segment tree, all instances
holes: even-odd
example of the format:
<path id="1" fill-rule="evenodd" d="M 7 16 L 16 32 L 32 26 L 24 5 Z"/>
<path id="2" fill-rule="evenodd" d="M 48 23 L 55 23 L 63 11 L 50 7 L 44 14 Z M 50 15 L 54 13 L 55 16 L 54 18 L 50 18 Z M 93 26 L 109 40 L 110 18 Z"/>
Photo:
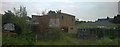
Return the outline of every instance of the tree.
<path id="1" fill-rule="evenodd" d="M 114 16 L 114 18 L 111 22 L 115 23 L 115 24 L 120 24 L 120 14 L 116 15 L 118 16 Z M 114 39 L 114 35 L 115 36 L 113 32 L 115 31 L 111 31 L 111 35 L 112 34 L 110 38 L 113 39 Z M 118 25 L 118 29 L 117 27 L 118 31 L 118 37 L 120 37 L 119 33 L 120 29 L 120 25 Z"/>
<path id="2" fill-rule="evenodd" d="M 17 19 L 18 17 L 17 21 L 20 21 L 15 23 L 19 24 L 23 31 L 22 33 L 27 33 L 28 31 L 29 29 L 30 31 L 30 26 L 26 23 L 28 23 L 27 19 L 28 21 L 27 14 L 26 7 L 20 6 L 20 9 L 18 9 L 14 8 L 14 13 L 16 17 Z M 14 20 L 15 20 L 15 19 L 14 18 Z"/>
<path id="3" fill-rule="evenodd" d="M 78 17 L 77 19 L 76 17 L 75 22 L 76 25 L 80 23 Z"/>
<path id="4" fill-rule="evenodd" d="M 12 20 L 11 20 L 13 16 L 16 16 L 9 10 L 7 11 L 5 11 L 5 13 L 2 17 L 3 21 L 2 19 L 2 24 L 9 22 L 12 22 Z"/>
<path id="5" fill-rule="evenodd" d="M 113 23 L 120 24 L 120 17 L 119 13 L 116 17 L 115 15 L 114 18 L 112 21 Z"/>
<path id="6" fill-rule="evenodd" d="M 60 13 L 61 13 L 61 10 L 58 10 L 55 12 Z"/>
<path id="7" fill-rule="evenodd" d="M 14 8 L 14 13 L 11 11 L 9 9 L 8 11 L 5 11 L 5 14 L 3 15 L 3 19 L 2 22 L 4 24 L 10 22 L 10 23 L 14 23 L 16 26 L 15 26 L 18 30 L 15 30 L 15 32 L 17 32 L 20 33 L 21 32 L 22 34 L 28 33 L 30 31 L 30 27 L 27 20 L 27 12 L 26 12 L 26 7 L 20 7 L 20 9 L 17 10 L 17 9 Z M 18 28 L 19 28 L 19 29 Z M 20 30 L 21 29 L 21 30 Z"/>
<path id="8" fill-rule="evenodd" d="M 14 12 L 15 16 L 21 17 L 25 19 L 26 19 L 27 15 L 26 7 L 20 6 L 20 8 L 18 9 L 14 8 Z"/>
<path id="9" fill-rule="evenodd" d="M 17 35 L 13 37 L 12 35 L 12 37 L 8 35 L 4 34 L 2 34 L 3 36 L 2 41 L 4 46 L 5 45 L 33 45 L 35 41 L 34 42 L 35 38 L 35 37 L 33 33 L 32 32 L 31 30 L 30 32 L 30 27 L 27 20 L 27 13 L 25 8 L 22 9 L 14 11 L 14 13 L 11 11 L 10 10 L 6 11 L 5 10 L 5 14 L 3 14 L 2 18 L 2 22 L 3 26 L 4 24 L 9 22 L 14 24 L 15 26 L 15 32 L 19 35 Z M 15 8 L 14 7 L 14 9 L 15 9 Z"/>
<path id="10" fill-rule="evenodd" d="M 116 17 L 115 15 L 113 20 L 110 21 L 116 24 L 120 24 L 120 15 L 119 13 Z M 120 25 L 118 25 L 119 30 L 120 29 Z"/>
<path id="11" fill-rule="evenodd" d="M 79 21 L 78 17 L 77 19 L 76 17 L 75 24 L 77 25 L 81 23 L 86 23 L 86 21 Z"/>
<path id="12" fill-rule="evenodd" d="M 56 12 L 55 11 L 51 11 L 51 10 L 47 13 L 51 15 L 52 14 L 56 14 Z"/>

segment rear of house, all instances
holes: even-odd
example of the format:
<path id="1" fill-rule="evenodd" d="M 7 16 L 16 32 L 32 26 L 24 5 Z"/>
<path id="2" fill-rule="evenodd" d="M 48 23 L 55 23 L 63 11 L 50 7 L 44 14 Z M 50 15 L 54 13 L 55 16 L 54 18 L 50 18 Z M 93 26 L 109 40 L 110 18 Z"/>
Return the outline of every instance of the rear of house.
<path id="1" fill-rule="evenodd" d="M 76 33 L 76 30 L 74 28 L 75 27 L 75 16 L 69 14 L 66 14 L 66 13 L 47 14 L 47 15 L 41 15 L 42 16 L 32 15 L 32 17 L 36 17 L 37 21 L 36 23 L 38 23 L 38 25 L 39 27 L 38 28 L 39 29 L 39 32 L 44 32 L 46 29 L 48 29 L 49 27 L 58 27 L 61 28 L 61 30 L 64 30 L 65 32 L 67 32 L 67 33 Z M 69 29 L 70 27 L 73 28 L 73 29 Z M 74 30 L 73 29 L 74 29 Z"/>

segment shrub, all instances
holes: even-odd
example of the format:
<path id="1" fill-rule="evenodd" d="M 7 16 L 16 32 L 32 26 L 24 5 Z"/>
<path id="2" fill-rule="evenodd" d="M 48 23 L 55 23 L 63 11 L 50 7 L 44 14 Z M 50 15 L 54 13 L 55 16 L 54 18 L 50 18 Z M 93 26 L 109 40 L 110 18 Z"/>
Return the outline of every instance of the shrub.
<path id="1" fill-rule="evenodd" d="M 111 39 L 115 39 L 116 37 L 116 35 L 114 31 L 110 31 L 110 35 L 109 38 Z"/>
<path id="2" fill-rule="evenodd" d="M 57 40 L 62 39 L 64 35 L 63 31 L 59 28 L 55 27 L 50 27 L 52 28 L 49 28 L 45 31 L 43 35 L 39 37 L 42 37 L 43 40 Z"/>
<path id="3" fill-rule="evenodd" d="M 9 36 L 5 34 L 3 34 L 2 39 L 2 45 L 34 45 L 35 40 L 34 36 L 35 38 L 34 34 L 30 33 L 28 34 L 23 34 L 25 35 L 22 34 L 18 36 L 14 36 L 13 38 L 13 36 Z"/>

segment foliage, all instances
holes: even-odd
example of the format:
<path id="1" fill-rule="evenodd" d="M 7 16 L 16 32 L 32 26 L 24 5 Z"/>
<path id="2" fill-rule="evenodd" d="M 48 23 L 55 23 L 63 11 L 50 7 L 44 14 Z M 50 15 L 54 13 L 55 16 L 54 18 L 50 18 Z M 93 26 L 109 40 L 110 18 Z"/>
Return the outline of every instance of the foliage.
<path id="1" fill-rule="evenodd" d="M 16 26 L 17 27 L 21 28 L 22 35 L 23 34 L 28 33 L 30 31 L 30 27 L 28 23 L 27 25 L 28 22 L 23 18 L 20 18 L 16 16 L 13 18 L 13 20 Z M 16 30 L 16 31 L 20 31 L 18 30 L 20 29 Z"/>
<path id="2" fill-rule="evenodd" d="M 66 35 L 68 36 L 64 36 L 64 39 L 52 41 L 36 41 L 38 42 L 34 44 L 37 45 L 118 45 L 118 40 L 120 40 L 120 39 L 117 38 L 113 39 L 109 39 L 109 37 L 105 37 L 102 39 L 97 39 L 99 40 L 95 39 L 97 40 L 93 39 L 82 39 L 74 38 L 70 36 Z"/>
<path id="3" fill-rule="evenodd" d="M 49 41 L 41 41 L 41 40 L 36 42 L 35 45 L 118 45 L 118 41 L 119 43 L 118 39 L 119 41 L 120 39 L 117 38 L 113 39 L 108 38 L 110 37 L 105 37 L 102 39 L 80 39 L 72 37 L 69 33 L 69 35 L 65 35 L 63 39 L 59 40 Z"/>
<path id="4" fill-rule="evenodd" d="M 75 21 L 75 25 L 76 25 L 80 24 L 79 21 Z"/>
<path id="5" fill-rule="evenodd" d="M 56 14 L 56 12 L 55 11 L 51 11 L 51 10 L 47 13 L 50 14 Z"/>
<path id="6" fill-rule="evenodd" d="M 109 39 L 110 38 L 111 39 L 115 39 L 116 37 L 116 36 L 115 32 L 111 30 L 110 33 Z"/>
<path id="7" fill-rule="evenodd" d="M 19 35 L 12 37 L 14 36 L 6 35 L 3 34 L 3 45 L 33 45 L 35 41 L 35 35 L 31 32 L 33 31 L 29 31 L 31 30 L 27 20 L 29 19 L 27 19 L 27 15 L 26 8 L 24 7 L 20 7 L 20 11 L 19 9 L 13 12 L 9 10 L 4 12 L 6 13 L 4 14 L 3 14 L 2 18 L 2 22 L 3 26 L 5 23 L 9 23 L 9 22 L 14 24 L 15 25 L 15 29 L 14 33 L 15 32 Z"/>
<path id="8" fill-rule="evenodd" d="M 75 24 L 77 25 L 80 24 L 79 19 L 77 17 L 75 20 Z"/>
<path id="9" fill-rule="evenodd" d="M 26 18 L 27 14 L 26 7 L 20 6 L 20 8 L 18 9 L 14 8 L 14 12 L 15 16 Z"/>
<path id="10" fill-rule="evenodd" d="M 74 38 L 69 35 L 65 35 L 67 36 L 64 36 L 64 38 L 59 40 L 49 41 L 38 41 L 34 44 L 37 45 L 74 45 L 75 43 L 73 42 L 76 42 L 77 38 Z"/>
<path id="11" fill-rule="evenodd" d="M 64 33 L 63 32 L 60 28 L 55 27 L 51 27 L 47 29 L 43 34 L 38 36 L 38 38 L 42 38 L 40 39 L 48 41 L 50 40 L 52 41 L 55 40 L 59 40 L 63 38 L 64 37 Z"/>
<path id="12" fill-rule="evenodd" d="M 116 15 L 112 21 L 113 23 L 120 24 L 120 15 L 118 13 L 117 17 Z"/>
<path id="13" fill-rule="evenodd" d="M 86 23 L 86 21 L 79 21 L 78 17 L 77 19 L 76 17 L 75 24 L 75 25 L 79 25 L 81 23 Z"/>
<path id="14" fill-rule="evenodd" d="M 120 40 L 120 39 L 116 38 L 117 39 L 110 39 L 107 37 L 103 37 L 105 38 L 101 40 L 97 40 L 95 43 L 98 45 L 118 45 L 118 40 Z"/>
<path id="15" fill-rule="evenodd" d="M 28 33 L 28 34 L 16 36 L 12 37 L 14 36 L 9 36 L 5 34 L 3 34 L 3 35 L 2 38 L 3 36 L 2 40 L 2 44 L 5 45 L 34 45 L 35 41 L 35 35 L 31 33 Z"/>
<path id="16" fill-rule="evenodd" d="M 63 35 L 63 31 L 59 28 L 55 27 L 51 27 L 53 28 L 48 28 L 50 29 L 46 30 L 45 37 L 50 40 L 55 40 L 62 39 L 64 34 Z"/>
<path id="17" fill-rule="evenodd" d="M 61 13 L 61 10 L 51 11 L 51 10 L 46 14 L 50 15 L 48 14 L 52 15 L 50 14 L 54 15 L 58 13 Z"/>
<path id="18" fill-rule="evenodd" d="M 6 13 L 5 11 L 5 13 L 2 17 L 2 24 L 9 22 L 12 22 L 12 17 L 15 16 L 9 9 Z"/>
<path id="19" fill-rule="evenodd" d="M 27 18 L 27 13 L 25 7 L 20 7 L 20 11 L 18 10 L 14 11 L 14 14 L 13 12 L 9 10 L 5 12 L 5 14 L 1 17 L 3 18 L 2 23 L 3 24 L 10 22 L 10 23 L 14 23 L 16 27 L 15 26 L 16 30 L 15 30 L 19 35 L 20 33 L 24 34 L 29 32 L 30 30 L 30 26 L 26 23 L 28 23 Z M 19 11 L 19 13 L 17 12 L 15 11 Z M 19 17 L 19 15 L 20 15 L 20 16 Z"/>

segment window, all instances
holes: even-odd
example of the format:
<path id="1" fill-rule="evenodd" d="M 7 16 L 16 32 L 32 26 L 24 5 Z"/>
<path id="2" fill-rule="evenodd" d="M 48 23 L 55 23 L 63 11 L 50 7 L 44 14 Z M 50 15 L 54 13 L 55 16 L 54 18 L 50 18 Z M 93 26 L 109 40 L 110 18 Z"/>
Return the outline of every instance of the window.
<path id="1" fill-rule="evenodd" d="M 64 19 L 64 16 L 62 16 L 62 19 Z"/>

